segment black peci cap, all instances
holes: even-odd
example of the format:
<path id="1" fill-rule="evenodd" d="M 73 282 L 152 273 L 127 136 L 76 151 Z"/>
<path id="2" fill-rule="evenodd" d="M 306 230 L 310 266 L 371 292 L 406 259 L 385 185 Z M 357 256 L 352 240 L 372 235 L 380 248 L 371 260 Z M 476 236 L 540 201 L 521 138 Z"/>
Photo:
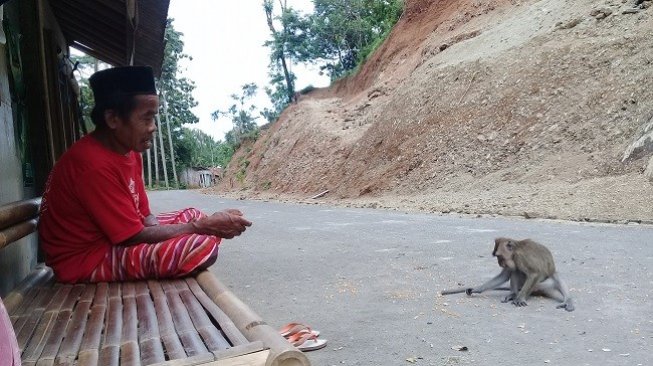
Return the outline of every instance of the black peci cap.
<path id="1" fill-rule="evenodd" d="M 119 95 L 157 95 L 152 68 L 148 66 L 127 66 L 112 68 L 96 72 L 89 79 L 94 96 L 96 105 L 112 99 Z"/>

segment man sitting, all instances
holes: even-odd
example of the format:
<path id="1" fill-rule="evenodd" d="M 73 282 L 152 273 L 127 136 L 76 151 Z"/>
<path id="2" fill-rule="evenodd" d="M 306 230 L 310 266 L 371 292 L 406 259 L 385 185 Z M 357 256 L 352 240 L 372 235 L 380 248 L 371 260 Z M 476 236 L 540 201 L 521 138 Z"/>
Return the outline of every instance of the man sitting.
<path id="1" fill-rule="evenodd" d="M 142 175 L 143 165 L 140 153 L 150 148 L 157 129 L 155 121 L 159 105 L 152 69 L 148 67 L 121 67 L 100 71 L 91 76 L 90 83 L 95 99 L 95 105 L 91 116 L 96 127 L 95 131 L 76 142 L 58 161 L 50 174 L 41 205 L 39 234 L 47 265 L 51 267 L 59 281 L 72 283 L 134 280 L 150 278 L 172 278 L 184 276 L 208 267 L 216 261 L 221 238 L 232 238 L 241 234 L 251 224 L 239 210 L 229 209 L 206 216 L 194 207 L 156 216 L 151 213 Z"/>

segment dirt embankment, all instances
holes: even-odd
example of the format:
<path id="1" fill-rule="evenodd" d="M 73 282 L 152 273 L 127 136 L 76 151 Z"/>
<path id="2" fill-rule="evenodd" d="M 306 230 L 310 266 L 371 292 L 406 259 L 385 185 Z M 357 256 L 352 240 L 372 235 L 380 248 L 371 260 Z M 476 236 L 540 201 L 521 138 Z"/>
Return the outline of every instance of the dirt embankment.
<path id="1" fill-rule="evenodd" d="M 650 1 L 642 2 L 642 9 L 630 10 L 636 1 L 544 0 L 412 0 L 389 38 L 357 75 L 305 96 L 286 110 L 278 122 L 265 131 L 256 143 L 243 147 L 235 156 L 224 179 L 213 193 L 265 199 L 298 200 L 329 190 L 319 201 L 335 204 L 477 214 L 494 214 L 581 220 L 653 222 L 653 183 L 643 174 L 651 156 L 646 147 L 622 163 L 627 147 L 645 133 L 645 126 L 653 121 L 653 8 Z"/>

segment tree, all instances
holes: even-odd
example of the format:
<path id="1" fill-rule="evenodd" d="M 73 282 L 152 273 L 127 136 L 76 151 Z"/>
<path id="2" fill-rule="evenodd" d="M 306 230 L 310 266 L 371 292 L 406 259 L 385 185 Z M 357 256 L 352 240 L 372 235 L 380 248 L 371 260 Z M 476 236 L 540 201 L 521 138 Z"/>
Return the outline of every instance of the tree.
<path id="1" fill-rule="evenodd" d="M 296 98 L 295 82 L 297 77 L 292 71 L 292 64 L 308 57 L 306 47 L 309 43 L 307 30 L 309 29 L 309 18 L 300 14 L 299 12 L 288 6 L 286 0 L 279 0 L 280 14 L 275 17 L 273 0 L 263 0 L 263 6 L 270 31 L 271 39 L 263 44 L 271 50 L 270 56 L 269 73 L 271 87 L 266 87 L 265 91 L 272 103 L 273 108 L 263 110 L 262 115 L 270 122 L 275 121 L 283 109 Z"/>
<path id="2" fill-rule="evenodd" d="M 84 55 L 71 55 L 71 59 L 74 63 L 79 76 L 78 81 L 80 89 L 79 108 L 80 106 L 80 115 L 82 119 L 81 127 L 84 134 L 94 130 L 94 125 L 90 117 L 92 109 L 94 105 L 94 99 L 92 91 L 90 87 L 89 80 L 90 75 L 98 70 L 99 68 L 100 61 L 91 56 L 83 54 Z"/>
<path id="3" fill-rule="evenodd" d="M 237 148 L 241 143 L 243 138 L 256 138 L 258 133 L 258 127 L 256 121 L 258 117 L 255 113 L 257 109 L 255 105 L 249 104 L 249 100 L 255 96 L 258 89 L 256 83 L 248 83 L 241 86 L 241 94 L 232 94 L 231 97 L 233 104 L 225 110 L 216 110 L 211 115 L 213 120 L 217 120 L 221 117 L 225 117 L 231 120 L 234 127 L 225 137 L 226 142 Z"/>
<path id="4" fill-rule="evenodd" d="M 362 63 L 373 50 L 385 39 L 403 11 L 403 2 L 399 0 L 314 0 L 314 13 L 310 15 L 309 28 L 305 30 L 307 44 L 303 45 L 298 55 L 302 56 L 300 60 L 306 62 L 322 63 L 321 69 L 329 74 L 332 80 L 342 77 Z"/>
<path id="5" fill-rule="evenodd" d="M 184 160 L 185 155 L 174 154 L 181 147 L 181 139 L 183 134 L 182 125 L 198 123 L 199 119 L 191 110 L 198 104 L 191 94 L 195 88 L 194 82 L 181 75 L 180 62 L 185 59 L 192 60 L 190 56 L 184 53 L 183 33 L 176 31 L 173 24 L 174 19 L 168 19 L 164 37 L 166 42 L 162 67 L 162 72 L 157 82 L 160 100 L 160 120 L 158 133 L 162 143 L 157 147 L 163 150 L 168 145 L 171 157 L 170 166 L 176 176 L 177 167 L 181 168 L 192 164 L 191 160 Z M 162 168 L 166 172 L 166 162 L 162 158 Z"/>
<path id="6" fill-rule="evenodd" d="M 182 60 L 187 59 L 192 61 L 193 58 L 183 52 L 184 44 L 183 39 L 183 33 L 176 31 L 173 24 L 174 19 L 168 19 L 164 37 L 166 44 L 164 51 L 164 56 L 161 75 L 158 81 L 159 88 L 164 90 L 166 94 L 171 123 L 179 133 L 182 124 L 192 124 L 197 123 L 200 119 L 191 111 L 197 104 L 192 94 L 195 87 L 194 81 L 182 76 L 179 64 Z"/>
<path id="7" fill-rule="evenodd" d="M 270 86 L 264 89 L 272 103 L 272 108 L 263 110 L 262 115 L 270 122 L 274 122 L 286 106 L 296 98 L 295 82 L 296 78 L 292 70 L 292 64 L 303 63 L 320 64 L 320 69 L 328 74 L 332 80 L 338 79 L 358 67 L 385 39 L 403 11 L 403 2 L 399 0 L 314 0 L 315 13 L 308 15 L 303 15 L 288 6 L 285 0 L 279 0 L 280 13 L 274 16 L 274 0 L 263 0 L 263 6 L 272 38 L 264 44 L 270 48 L 271 61 L 269 67 Z"/>
<path id="8" fill-rule="evenodd" d="M 209 167 L 218 166 L 225 167 L 233 154 L 233 148 L 227 143 L 213 140 L 213 138 L 200 130 L 183 127 L 178 146 L 177 152 L 180 158 L 190 162 L 189 166 L 196 166 Z"/>

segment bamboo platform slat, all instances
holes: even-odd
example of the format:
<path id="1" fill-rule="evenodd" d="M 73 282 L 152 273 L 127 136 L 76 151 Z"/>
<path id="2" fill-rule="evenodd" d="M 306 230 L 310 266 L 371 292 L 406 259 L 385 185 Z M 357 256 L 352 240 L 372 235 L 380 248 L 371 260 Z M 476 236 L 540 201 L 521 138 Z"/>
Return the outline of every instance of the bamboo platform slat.
<path id="1" fill-rule="evenodd" d="M 197 299 L 190 290 L 187 283 L 183 280 L 174 281 L 179 292 L 178 293 L 187 309 L 189 315 L 195 327 L 201 336 L 210 352 L 215 352 L 227 349 L 231 347 L 230 343 L 225 338 L 220 331 L 212 323 L 205 310 Z"/>
<path id="2" fill-rule="evenodd" d="M 73 308 L 80 295 L 86 288 L 82 285 L 77 285 L 73 287 L 66 286 L 59 288 L 59 292 L 65 292 L 67 287 L 69 288 L 68 294 L 62 304 L 56 317 L 52 330 L 47 336 L 47 340 L 45 346 L 40 354 L 37 358 L 39 360 L 37 364 L 43 366 L 47 364 L 53 364 L 59 349 L 70 320 Z M 30 343 L 34 343 L 33 339 Z"/>
<path id="3" fill-rule="evenodd" d="M 179 296 L 175 285 L 170 281 L 162 281 L 162 285 L 170 308 L 175 329 L 188 356 L 193 356 L 208 353 L 208 349 L 200 337 L 198 332 L 194 327 L 191 319 Z"/>
<path id="4" fill-rule="evenodd" d="M 122 284 L 123 316 L 123 321 L 121 351 L 121 365 L 127 365 L 140 366 L 140 353 L 137 334 L 138 330 L 138 322 L 134 283 L 132 282 L 127 282 Z"/>
<path id="5" fill-rule="evenodd" d="M 120 346 L 120 342 L 122 333 L 122 315 L 123 309 L 122 300 L 120 297 L 120 288 L 118 283 L 109 283 L 109 294 L 107 311 L 105 317 L 105 331 L 103 343 L 104 347 Z"/>
<path id="6" fill-rule="evenodd" d="M 216 295 L 210 287 L 211 296 L 204 291 L 205 283 L 187 279 L 176 280 L 66 285 L 47 282 L 43 287 L 23 288 L 10 316 L 15 326 L 20 326 L 17 336 L 24 366 L 124 366 L 265 365 L 268 358 L 269 341 L 264 339 L 246 338 L 245 334 L 220 306 L 210 299 Z M 307 366 L 302 362 L 291 362 L 292 365 Z M 272 362 L 272 366 L 285 365 L 284 363 Z M 265 324 L 256 319 L 253 324 Z M 245 313 L 251 315 L 251 310 L 244 309 Z M 251 327 L 252 322 L 249 318 L 247 322 Z M 278 337 L 290 347 L 277 333 Z"/>
<path id="7" fill-rule="evenodd" d="M 76 305 L 75 303 L 69 304 L 68 298 L 62 309 L 71 311 L 72 315 L 65 330 L 65 339 L 62 343 L 59 348 L 58 354 L 63 357 L 73 357 L 78 353 L 82 340 L 88 319 L 89 310 L 95 293 L 96 285 L 76 285 L 83 291 Z"/>
<path id="8" fill-rule="evenodd" d="M 27 318 L 25 323 L 17 335 L 17 340 L 19 348 L 22 352 L 25 348 L 27 344 L 38 324 L 44 312 L 46 304 L 51 300 L 51 295 L 55 290 L 51 288 L 45 288 L 38 294 L 37 299 L 31 303 L 28 309 Z"/>
<path id="9" fill-rule="evenodd" d="M 138 311 L 139 334 L 141 354 L 141 361 L 143 365 L 148 365 L 165 361 L 164 351 L 161 342 L 154 304 L 150 296 L 150 292 L 145 282 L 138 282 L 136 285 L 136 299 Z"/>
<path id="10" fill-rule="evenodd" d="M 53 279 L 53 271 L 48 267 L 42 265 L 38 265 L 24 280 L 20 282 L 14 290 L 3 299 L 3 302 L 9 314 L 13 314 L 19 305 L 24 308 L 23 300 L 25 299 L 26 294 L 30 291 L 35 291 L 32 297 L 38 293 L 38 288 L 52 283 Z"/>
<path id="11" fill-rule="evenodd" d="M 38 288 L 30 288 L 21 299 L 21 307 L 17 310 L 15 314 L 10 316 L 13 328 L 15 333 L 18 334 L 24 323 L 26 319 L 26 315 L 27 309 L 35 298 L 38 292 Z"/>
<path id="12" fill-rule="evenodd" d="M 200 287 L 195 278 L 187 278 L 186 281 L 193 293 L 207 311 L 218 323 L 223 332 L 225 333 L 234 346 L 239 345 L 248 344 L 249 342 L 232 321 L 207 295 Z"/>
<path id="13" fill-rule="evenodd" d="M 73 325 L 68 328 L 66 337 L 60 348 L 59 354 L 57 360 L 61 364 L 71 364 L 75 359 L 75 355 L 79 352 L 79 365 L 86 366 L 96 366 L 99 356 L 99 349 L 105 314 L 108 291 L 108 285 L 105 283 L 101 283 L 94 286 L 88 285 L 95 289 L 88 319 L 80 316 L 79 324 L 76 323 L 77 317 L 73 317 Z M 81 332 L 83 335 L 79 338 Z"/>
<path id="14" fill-rule="evenodd" d="M 167 305 L 167 300 L 160 283 L 157 281 L 148 281 L 148 286 L 153 296 L 160 334 L 161 338 L 163 342 L 168 359 L 178 359 L 187 357 L 180 340 L 175 331 L 171 313 Z"/>
<path id="15" fill-rule="evenodd" d="M 75 293 L 71 294 L 72 286 L 66 285 L 54 289 L 55 293 L 51 298 L 48 304 L 45 308 L 44 313 L 39 320 L 35 329 L 30 338 L 29 343 L 24 350 L 22 357 L 26 362 L 38 362 L 50 336 L 54 330 L 55 324 L 58 317 L 58 312 L 68 296 L 75 297 Z"/>

